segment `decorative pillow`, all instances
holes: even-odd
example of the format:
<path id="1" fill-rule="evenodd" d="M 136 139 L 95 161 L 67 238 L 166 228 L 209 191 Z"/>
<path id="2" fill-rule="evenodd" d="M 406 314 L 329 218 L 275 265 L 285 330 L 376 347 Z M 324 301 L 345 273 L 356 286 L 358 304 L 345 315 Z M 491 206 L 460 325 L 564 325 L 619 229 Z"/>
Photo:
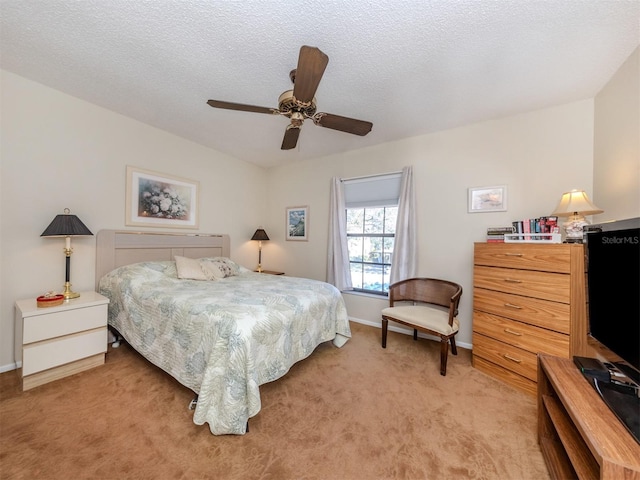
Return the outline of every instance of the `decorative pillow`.
<path id="1" fill-rule="evenodd" d="M 212 280 L 224 278 L 237 275 L 240 273 L 240 266 L 226 257 L 214 257 L 212 258 L 206 258 L 200 259 L 200 263 L 201 267 L 204 272 L 207 279 Z"/>
<path id="2" fill-rule="evenodd" d="M 176 264 L 177 274 L 178 278 L 183 279 L 204 280 L 208 280 L 201 266 L 201 263 L 199 259 L 195 259 L 179 256 L 174 257 Z"/>
<path id="3" fill-rule="evenodd" d="M 200 265 L 202 265 L 202 269 L 209 280 L 217 280 L 221 278 L 229 277 L 233 275 L 231 269 L 227 263 L 217 259 L 208 258 L 206 259 L 201 259 Z"/>
<path id="4" fill-rule="evenodd" d="M 201 259 L 200 264 L 203 272 L 208 280 L 215 280 L 225 278 L 225 272 L 223 268 L 223 264 L 212 259 Z"/>

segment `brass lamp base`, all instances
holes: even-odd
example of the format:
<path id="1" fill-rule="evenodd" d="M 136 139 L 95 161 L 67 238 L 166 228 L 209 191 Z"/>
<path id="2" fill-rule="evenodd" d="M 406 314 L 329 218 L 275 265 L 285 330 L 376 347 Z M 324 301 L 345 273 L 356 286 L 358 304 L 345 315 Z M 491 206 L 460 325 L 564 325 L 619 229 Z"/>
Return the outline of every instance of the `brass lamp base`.
<path id="1" fill-rule="evenodd" d="M 256 272 L 257 271 L 258 273 L 262 273 L 263 271 L 261 263 L 261 257 L 262 245 L 262 241 L 259 241 L 259 260 L 257 268 Z"/>
<path id="2" fill-rule="evenodd" d="M 65 300 L 76 298 L 80 296 L 80 294 L 72 291 L 71 288 L 71 284 L 67 281 L 64 286 L 63 297 L 64 295 Z"/>

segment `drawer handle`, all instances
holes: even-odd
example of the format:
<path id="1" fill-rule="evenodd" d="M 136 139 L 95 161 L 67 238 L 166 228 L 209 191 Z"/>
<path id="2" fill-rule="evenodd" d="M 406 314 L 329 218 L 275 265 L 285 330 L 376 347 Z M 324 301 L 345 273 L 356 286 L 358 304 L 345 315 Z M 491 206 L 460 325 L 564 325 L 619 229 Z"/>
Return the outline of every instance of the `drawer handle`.
<path id="1" fill-rule="evenodd" d="M 503 255 L 508 256 L 522 257 L 524 255 L 521 253 L 506 253 Z"/>
<path id="2" fill-rule="evenodd" d="M 507 307 L 517 309 L 523 309 L 520 306 L 508 303 L 505 303 L 504 306 Z"/>
<path id="3" fill-rule="evenodd" d="M 515 279 L 505 278 L 504 281 L 510 283 L 518 283 L 516 284 L 522 283 L 522 281 L 517 279 Z"/>
<path id="4" fill-rule="evenodd" d="M 504 332 L 517 336 L 522 336 L 522 333 L 517 332 L 509 329 L 510 328 L 506 328 L 505 327 Z"/>
<path id="5" fill-rule="evenodd" d="M 521 363 L 522 361 L 519 359 L 514 358 L 507 354 L 504 354 L 503 357 L 509 360 L 517 363 Z"/>

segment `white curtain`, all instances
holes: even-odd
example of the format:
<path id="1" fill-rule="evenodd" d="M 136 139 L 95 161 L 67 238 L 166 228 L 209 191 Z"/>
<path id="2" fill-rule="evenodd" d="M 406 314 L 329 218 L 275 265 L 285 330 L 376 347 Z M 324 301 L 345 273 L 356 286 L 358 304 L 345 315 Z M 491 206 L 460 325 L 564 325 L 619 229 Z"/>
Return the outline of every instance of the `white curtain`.
<path id="1" fill-rule="evenodd" d="M 413 184 L 413 175 L 412 166 L 403 167 L 400 189 L 398 208 L 398 213 L 392 262 L 390 277 L 390 285 L 400 280 L 415 277 L 417 269 L 417 232 L 415 196 Z"/>
<path id="2" fill-rule="evenodd" d="M 346 231 L 346 222 L 345 203 L 343 185 L 339 177 L 333 177 L 331 186 L 330 213 L 328 250 L 327 267 L 327 282 L 334 285 L 340 290 L 348 290 L 352 289 Z"/>

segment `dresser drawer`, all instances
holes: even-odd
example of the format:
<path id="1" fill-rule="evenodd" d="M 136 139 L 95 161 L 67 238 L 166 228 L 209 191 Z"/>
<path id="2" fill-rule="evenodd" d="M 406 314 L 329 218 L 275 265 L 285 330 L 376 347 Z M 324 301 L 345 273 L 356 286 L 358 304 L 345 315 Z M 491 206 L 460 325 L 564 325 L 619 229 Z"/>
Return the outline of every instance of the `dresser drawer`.
<path id="1" fill-rule="evenodd" d="M 503 367 L 508 370 L 523 376 L 533 381 L 537 381 L 537 355 L 527 351 L 474 332 L 473 337 L 473 355 L 483 358 L 488 361 Z"/>
<path id="2" fill-rule="evenodd" d="M 107 348 L 107 329 L 105 325 L 104 327 L 55 339 L 24 346 L 23 351 L 23 365 L 22 375 L 25 376 L 94 355 L 106 352 Z"/>
<path id="3" fill-rule="evenodd" d="M 537 382 L 531 380 L 486 360 L 476 355 L 474 355 L 472 360 L 473 366 L 479 370 L 508 384 L 530 395 L 536 396 L 537 392 Z"/>
<path id="4" fill-rule="evenodd" d="M 541 328 L 505 318 L 478 311 L 474 311 L 473 322 L 473 331 L 480 334 L 487 336 L 533 353 L 543 352 L 557 356 L 569 358 L 569 336 L 561 333 L 551 331 Z"/>
<path id="5" fill-rule="evenodd" d="M 570 276 L 565 274 L 501 268 L 482 266 L 476 266 L 474 270 L 474 286 L 491 290 L 544 299 L 557 302 L 570 303 Z"/>
<path id="6" fill-rule="evenodd" d="M 537 245 L 529 243 L 525 244 L 507 244 L 475 243 L 474 265 L 480 265 L 561 273 L 571 273 L 571 259 L 569 245 L 559 244 L 553 244 Z"/>
<path id="7" fill-rule="evenodd" d="M 483 289 L 474 288 L 474 310 L 477 310 L 517 320 L 529 324 L 566 334 L 570 332 L 570 305 L 562 303 L 553 302 Z"/>
<path id="8" fill-rule="evenodd" d="M 106 327 L 107 317 L 107 304 L 92 306 L 86 307 L 27 317 L 23 320 L 23 339 L 24 345 L 42 340 L 58 337 L 77 332 L 93 329 L 99 327 Z"/>

